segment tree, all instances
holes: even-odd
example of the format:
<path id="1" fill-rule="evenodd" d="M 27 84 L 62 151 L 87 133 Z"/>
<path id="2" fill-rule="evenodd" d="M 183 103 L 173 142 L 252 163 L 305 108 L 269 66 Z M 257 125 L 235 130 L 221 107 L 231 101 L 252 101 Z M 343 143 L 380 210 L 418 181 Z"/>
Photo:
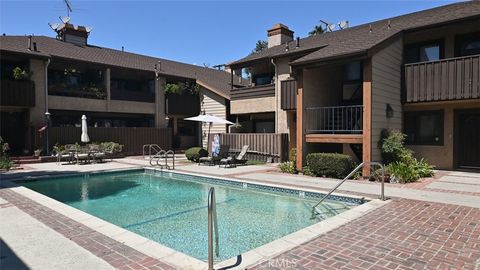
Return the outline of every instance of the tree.
<path id="1" fill-rule="evenodd" d="M 325 29 L 321 26 L 323 25 L 315 25 L 313 30 L 308 33 L 309 36 L 313 36 L 324 33 L 325 31 Z"/>
<path id="2" fill-rule="evenodd" d="M 268 46 L 268 42 L 264 40 L 258 40 L 256 43 L 255 47 L 252 51 L 251 54 L 256 53 L 261 51 L 267 48 Z"/>

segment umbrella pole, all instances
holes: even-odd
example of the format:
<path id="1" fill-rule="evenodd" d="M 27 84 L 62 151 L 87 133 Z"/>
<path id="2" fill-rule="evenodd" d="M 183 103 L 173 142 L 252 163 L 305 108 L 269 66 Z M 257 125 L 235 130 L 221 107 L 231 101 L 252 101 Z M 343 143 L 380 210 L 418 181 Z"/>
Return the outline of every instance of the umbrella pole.
<path id="1" fill-rule="evenodd" d="M 210 154 L 210 133 L 212 122 L 209 122 L 208 137 L 207 146 L 207 150 Z"/>

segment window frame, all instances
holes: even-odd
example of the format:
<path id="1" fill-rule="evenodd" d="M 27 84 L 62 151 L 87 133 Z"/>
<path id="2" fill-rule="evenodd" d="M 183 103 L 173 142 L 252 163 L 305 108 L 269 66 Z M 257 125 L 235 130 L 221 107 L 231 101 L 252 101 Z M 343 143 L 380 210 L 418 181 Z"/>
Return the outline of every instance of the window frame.
<path id="1" fill-rule="evenodd" d="M 430 40 L 421 42 L 413 43 L 406 45 L 404 51 L 404 62 L 405 64 L 418 63 L 424 62 L 439 61 L 437 60 L 421 61 L 420 58 L 420 49 L 421 47 L 425 47 L 431 45 L 438 45 L 439 49 L 439 60 L 441 60 L 445 58 L 445 40 L 443 39 L 436 39 L 434 40 Z M 405 61 L 407 54 L 408 56 L 407 52 L 412 49 L 415 50 L 415 54 L 416 60 L 411 62 L 407 62 Z"/>
<path id="2" fill-rule="evenodd" d="M 480 32 L 471 32 L 471 33 L 455 35 L 455 57 L 466 57 L 468 56 L 480 54 L 480 48 L 478 52 L 479 53 L 476 53 L 464 55 L 461 54 L 461 46 L 460 46 L 462 43 L 472 41 L 478 38 L 480 41 Z"/>
<path id="3" fill-rule="evenodd" d="M 433 141 L 425 142 L 414 141 L 412 142 L 408 141 L 408 137 L 405 141 L 405 145 L 434 146 L 444 146 L 444 138 L 445 128 L 444 130 L 445 125 L 444 123 L 445 119 L 445 115 L 444 110 L 440 109 L 438 110 L 432 110 L 410 111 L 405 111 L 403 114 L 403 133 L 408 135 L 406 131 L 406 125 L 408 117 L 414 117 L 415 123 L 414 123 L 416 131 L 418 124 L 417 122 L 420 116 L 429 115 L 438 116 L 440 117 L 439 126 L 440 131 L 439 138 L 438 142 Z"/>

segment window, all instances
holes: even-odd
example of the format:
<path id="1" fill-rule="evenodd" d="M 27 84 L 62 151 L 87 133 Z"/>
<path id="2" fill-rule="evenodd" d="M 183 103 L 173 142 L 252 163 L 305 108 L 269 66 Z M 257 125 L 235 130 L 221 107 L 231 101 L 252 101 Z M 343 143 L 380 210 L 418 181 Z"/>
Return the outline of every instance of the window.
<path id="1" fill-rule="evenodd" d="M 420 145 L 443 145 L 443 111 L 417 111 L 413 112 L 406 112 L 404 115 L 404 132 L 407 136 L 406 141 L 407 144 Z"/>
<path id="2" fill-rule="evenodd" d="M 456 55 L 457 57 L 473 55 L 480 54 L 480 32 L 473 34 L 463 35 L 456 37 L 456 45 L 455 43 L 456 51 Z"/>
<path id="3" fill-rule="evenodd" d="M 344 81 L 356 81 L 361 80 L 361 62 L 359 61 L 355 62 L 353 62 L 345 64 L 344 69 Z"/>
<path id="4" fill-rule="evenodd" d="M 254 76 L 254 82 L 256 86 L 262 85 L 266 85 L 271 84 L 273 79 L 273 75 L 269 74 L 261 74 L 263 75 L 258 75 Z"/>
<path id="5" fill-rule="evenodd" d="M 422 43 L 418 44 L 408 45 L 405 50 L 405 63 L 423 62 L 430 61 L 435 61 L 439 60 L 443 58 L 443 41 L 431 41 L 433 42 Z"/>

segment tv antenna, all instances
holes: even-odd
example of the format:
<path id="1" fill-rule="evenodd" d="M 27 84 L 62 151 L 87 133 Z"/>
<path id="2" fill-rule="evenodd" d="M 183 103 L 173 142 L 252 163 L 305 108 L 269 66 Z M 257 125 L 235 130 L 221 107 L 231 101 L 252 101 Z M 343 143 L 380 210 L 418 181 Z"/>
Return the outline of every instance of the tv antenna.
<path id="1" fill-rule="evenodd" d="M 73 12 L 72 6 L 69 0 L 63 0 L 64 4 L 65 4 L 67 13 L 67 17 L 70 17 L 70 13 Z"/>
<path id="2" fill-rule="evenodd" d="M 347 19 L 346 21 L 342 21 L 338 23 L 339 28 L 343 30 L 344 29 L 349 27 L 349 22 Z"/>

